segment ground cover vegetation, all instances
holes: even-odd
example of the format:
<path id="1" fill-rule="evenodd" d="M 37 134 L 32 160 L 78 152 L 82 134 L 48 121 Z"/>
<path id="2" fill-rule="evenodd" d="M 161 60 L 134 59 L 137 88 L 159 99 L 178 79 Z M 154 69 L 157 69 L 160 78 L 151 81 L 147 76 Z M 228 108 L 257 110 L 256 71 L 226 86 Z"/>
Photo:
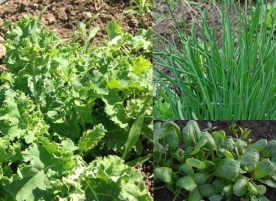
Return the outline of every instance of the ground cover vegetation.
<path id="1" fill-rule="evenodd" d="M 72 38 L 64 39 L 59 38 L 56 33 L 45 28 L 44 24 L 40 22 L 40 18 L 27 16 L 11 27 L 5 35 L 5 42 L 6 54 L 4 62 L 8 71 L 1 74 L 0 105 L 0 200 L 103 200 L 153 200 L 146 190 L 142 175 L 135 167 L 150 159 L 151 155 L 143 155 L 144 147 L 153 141 L 152 128 L 152 96 L 151 45 L 152 29 L 146 30 L 142 29 L 134 36 L 123 31 L 117 22 L 111 20 L 106 30 L 108 37 L 99 45 L 95 47 L 90 45 L 99 28 L 95 27 L 89 31 L 86 30 L 86 23 L 80 23 L 80 28 L 75 33 Z"/>
<path id="2" fill-rule="evenodd" d="M 270 4 L 260 0 L 256 2 L 252 1 L 221 1 L 221 7 L 214 3 L 212 6 L 219 17 L 215 19 L 211 18 L 215 15 L 203 9 L 196 12 L 200 20 L 194 19 L 189 29 L 183 12 L 181 17 L 174 15 L 174 9 L 178 6 L 171 1 L 166 1 L 167 5 L 163 10 L 164 15 L 171 17 L 174 22 L 172 30 L 167 30 L 170 36 L 165 36 L 155 32 L 153 41 L 154 47 L 153 55 L 154 67 L 154 106 L 153 113 L 155 119 L 165 119 L 169 120 L 176 119 L 228 119 L 234 119 L 238 120 L 247 119 L 276 119 L 275 100 L 276 85 L 274 81 L 275 73 L 275 59 L 274 55 L 276 46 L 275 39 L 275 21 L 271 20 L 275 17 L 276 4 Z M 185 5 L 192 9 L 196 4 L 199 9 L 205 3 L 198 1 L 185 1 Z M 218 32 L 216 24 L 221 24 L 221 39 L 217 37 Z M 182 19 L 179 25 L 179 18 Z"/>
<path id="3" fill-rule="evenodd" d="M 167 187 L 174 195 L 174 201 L 181 194 L 185 195 L 185 200 L 196 201 L 208 199 L 212 201 L 229 200 L 269 200 L 265 197 L 266 187 L 276 188 L 276 174 L 275 151 L 276 141 L 263 139 L 258 140 L 254 143 L 247 140 L 251 130 L 241 128 L 238 136 L 234 125 L 228 128 L 236 134 L 236 137 L 227 136 L 223 130 L 215 131 L 217 129 L 209 123 L 207 128 L 202 131 L 200 130 L 196 121 L 191 120 L 187 122 L 186 126 L 181 131 L 175 122 L 158 122 L 154 124 L 154 160 L 156 164 L 154 172 L 154 178 L 155 182 L 163 182 L 164 185 L 158 188 Z"/>

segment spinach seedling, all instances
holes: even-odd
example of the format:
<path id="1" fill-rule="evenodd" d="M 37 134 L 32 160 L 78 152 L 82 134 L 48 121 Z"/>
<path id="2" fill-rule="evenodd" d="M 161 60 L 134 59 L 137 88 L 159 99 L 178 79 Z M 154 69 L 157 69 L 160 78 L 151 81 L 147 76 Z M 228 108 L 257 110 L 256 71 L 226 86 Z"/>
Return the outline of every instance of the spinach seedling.
<path id="1" fill-rule="evenodd" d="M 241 138 L 227 136 L 223 130 L 211 132 L 206 131 L 212 127 L 209 124 L 207 130 L 201 131 L 196 121 L 187 121 L 186 126 L 180 131 L 179 127 L 173 122 L 156 123 L 154 126 L 154 160 L 155 164 L 154 177 L 155 182 L 163 182 L 168 189 L 174 194 L 174 200 L 181 194 L 187 195 L 187 201 L 199 201 L 207 198 L 212 201 L 216 201 L 224 200 L 228 201 L 236 199 L 243 200 L 269 200 L 265 197 L 266 187 L 269 186 L 276 189 L 276 140 L 267 141 L 265 138 L 257 141 L 252 144 L 248 144 L 245 140 L 252 131 L 240 128 L 241 133 Z M 178 137 L 181 132 L 181 138 Z"/>

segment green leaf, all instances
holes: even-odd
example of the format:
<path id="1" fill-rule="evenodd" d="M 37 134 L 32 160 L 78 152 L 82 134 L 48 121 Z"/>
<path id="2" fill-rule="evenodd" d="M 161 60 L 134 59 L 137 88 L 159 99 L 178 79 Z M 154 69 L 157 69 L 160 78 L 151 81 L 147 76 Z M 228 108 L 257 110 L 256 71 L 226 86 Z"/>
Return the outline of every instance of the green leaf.
<path id="1" fill-rule="evenodd" d="M 265 147 L 262 151 L 261 153 L 265 156 L 263 157 L 271 157 L 276 155 L 276 140 L 271 140 L 268 142 L 267 143 Z"/>
<path id="2" fill-rule="evenodd" d="M 211 186 L 213 185 L 206 183 L 208 184 L 203 184 L 198 186 L 200 192 L 203 197 L 208 197 L 208 198 L 212 196 L 217 194 L 218 193 L 214 187 L 215 186 Z"/>
<path id="3" fill-rule="evenodd" d="M 263 195 L 260 196 L 259 195 L 257 199 L 259 199 L 255 201 L 271 201 L 269 200 Z"/>
<path id="4" fill-rule="evenodd" d="M 179 172 L 181 173 L 190 174 L 188 175 L 193 175 L 194 174 L 194 170 L 193 170 L 192 166 L 188 165 L 190 164 L 184 163 L 179 167 Z"/>
<path id="5" fill-rule="evenodd" d="M 225 184 L 224 180 L 220 179 L 215 179 L 211 184 L 213 185 L 217 192 L 223 192 L 223 187 L 224 189 Z"/>
<path id="6" fill-rule="evenodd" d="M 110 41 L 114 39 L 116 37 L 123 34 L 123 30 L 122 29 L 118 23 L 114 21 L 113 21 L 109 22 L 109 23 L 108 27 L 106 31 L 107 31 L 108 37 Z"/>
<path id="7" fill-rule="evenodd" d="M 259 140 L 251 145 L 250 144 L 247 148 L 247 150 L 254 149 L 255 149 L 259 152 L 260 152 L 265 148 L 267 144 L 267 140 L 265 139 L 261 139 Z"/>
<path id="8" fill-rule="evenodd" d="M 152 66 L 151 62 L 146 59 L 145 59 L 142 57 L 137 57 L 139 58 L 134 58 L 132 68 L 133 73 L 138 76 L 139 76 L 143 75 L 146 71 L 150 69 Z"/>
<path id="9" fill-rule="evenodd" d="M 268 178 L 261 178 L 263 179 L 258 179 L 259 182 L 260 180 L 260 182 L 269 186 L 273 188 L 276 188 L 276 181 L 274 179 Z"/>
<path id="10" fill-rule="evenodd" d="M 221 157 L 223 157 L 223 156 L 227 158 L 231 158 L 234 159 L 234 157 L 231 152 L 223 148 L 219 148 L 218 151 Z"/>
<path id="11" fill-rule="evenodd" d="M 2 179 L 3 175 L 3 170 L 1 165 L 0 167 L 0 179 Z"/>
<path id="12" fill-rule="evenodd" d="M 202 200 L 203 197 L 202 196 L 200 193 L 198 188 L 195 188 L 194 190 L 189 193 L 188 197 L 188 201 L 198 201 Z"/>
<path id="13" fill-rule="evenodd" d="M 174 130 L 178 137 L 179 137 L 179 142 L 180 140 L 180 130 L 177 124 L 172 121 L 165 121 L 164 124 L 163 122 L 161 127 L 166 129 L 166 131 L 173 130 Z"/>
<path id="14" fill-rule="evenodd" d="M 187 190 L 188 191 L 193 191 L 197 186 L 193 179 L 191 175 L 187 175 L 187 176 L 182 177 L 177 180 L 176 185 Z"/>
<path id="15" fill-rule="evenodd" d="M 96 125 L 92 130 L 87 130 L 89 131 L 84 132 L 83 136 L 80 138 L 78 146 L 79 146 L 79 150 L 82 152 L 86 152 L 96 146 L 99 141 L 104 137 L 106 131 L 102 124 L 98 124 L 100 125 Z"/>
<path id="16" fill-rule="evenodd" d="M 208 198 L 210 199 L 208 200 L 213 201 L 218 201 L 222 200 L 223 197 L 219 195 L 214 195 Z"/>
<path id="17" fill-rule="evenodd" d="M 158 167 L 154 169 L 154 180 L 159 180 L 165 182 L 165 183 L 173 181 L 175 178 L 175 174 L 172 170 L 171 168 L 165 167 Z"/>
<path id="18" fill-rule="evenodd" d="M 149 154 L 149 155 L 141 157 L 138 158 L 128 162 L 126 164 L 131 167 L 136 167 L 144 163 L 150 159 L 152 158 L 153 154 Z"/>
<path id="19" fill-rule="evenodd" d="M 205 138 L 200 139 L 197 143 L 196 143 L 194 148 L 190 155 L 194 155 L 198 153 L 201 149 L 207 142 L 207 139 Z"/>
<path id="20" fill-rule="evenodd" d="M 167 145 L 169 145 L 169 150 L 171 153 L 176 152 L 179 146 L 179 138 L 175 131 L 173 130 L 172 130 L 165 132 L 165 134 L 163 140 L 163 145 L 169 144 Z"/>
<path id="21" fill-rule="evenodd" d="M 220 160 L 215 171 L 215 175 L 218 177 L 222 178 L 226 178 L 226 179 L 230 180 L 237 177 L 239 175 L 240 169 L 240 162 L 230 158 L 225 158 Z"/>
<path id="22" fill-rule="evenodd" d="M 225 132 L 223 131 L 215 131 L 217 132 L 213 133 L 213 137 L 215 141 L 216 145 L 216 147 L 220 147 L 224 142 L 225 136 Z"/>
<path id="23" fill-rule="evenodd" d="M 187 160 L 186 158 L 186 163 L 193 167 L 195 167 L 199 169 L 204 169 L 206 167 L 204 163 L 202 161 L 192 158 L 188 158 Z"/>
<path id="24" fill-rule="evenodd" d="M 186 147 L 190 146 L 194 147 L 195 144 L 197 140 L 197 134 L 200 133 L 200 130 L 196 122 L 197 121 L 190 120 L 183 129 L 182 131 L 183 139 L 184 143 Z"/>
<path id="25" fill-rule="evenodd" d="M 249 181 L 247 184 L 248 190 L 250 192 L 254 194 L 255 195 L 259 194 L 258 193 L 258 191 L 254 184 Z"/>
<path id="26" fill-rule="evenodd" d="M 211 150 L 215 150 L 217 149 L 216 144 L 214 140 L 214 139 L 211 134 L 210 135 L 207 131 L 203 131 L 205 132 L 198 133 L 197 138 L 198 140 L 202 139 L 206 139 L 207 141 L 207 142 L 204 146 L 204 148 Z"/>
<path id="27" fill-rule="evenodd" d="M 226 137 L 226 138 L 222 146 L 223 148 L 231 152 L 231 154 L 233 150 L 236 146 L 234 141 L 232 137 Z"/>
<path id="28" fill-rule="evenodd" d="M 245 154 L 244 153 L 247 147 L 247 145 L 246 141 L 241 140 L 236 138 L 233 138 L 233 139 L 235 143 L 239 153 L 241 154 Z"/>
<path id="29" fill-rule="evenodd" d="M 206 169 L 209 171 L 214 171 L 216 169 L 216 165 L 211 161 L 205 160 L 204 162 L 206 166 Z"/>
<path id="30" fill-rule="evenodd" d="M 240 160 L 241 168 L 247 172 L 251 172 L 255 169 L 260 157 L 259 154 L 259 152 L 255 149 L 251 149 L 248 151 L 243 155 L 239 158 L 238 159 L 239 162 Z"/>
<path id="31" fill-rule="evenodd" d="M 46 190 L 44 186 L 44 182 L 46 178 L 47 180 L 47 175 L 45 175 L 43 171 L 39 171 L 28 177 L 20 178 L 15 175 L 13 175 L 11 183 L 5 185 L 5 190 L 15 197 L 17 201 L 23 201 L 27 200 L 30 201 L 34 201 L 42 199 L 45 200 L 50 199 L 50 195 Z"/>
<path id="32" fill-rule="evenodd" d="M 66 139 L 62 141 L 61 144 L 61 146 L 62 144 L 64 148 L 69 152 L 73 152 L 78 149 L 77 145 L 76 147 L 73 141 L 69 139 Z"/>
<path id="33" fill-rule="evenodd" d="M 248 188 L 247 183 L 248 185 L 248 179 L 245 177 L 240 177 L 242 178 L 238 178 L 235 182 L 233 186 L 233 191 L 236 196 L 242 196 L 247 192 Z"/>
<path id="34" fill-rule="evenodd" d="M 141 132 L 145 116 L 145 112 L 144 112 L 138 116 L 131 128 L 129 133 L 128 138 L 126 142 L 124 152 L 122 156 L 123 159 L 125 159 L 126 155 L 131 151 L 139 138 L 139 137 L 141 134 Z"/>
<path id="35" fill-rule="evenodd" d="M 125 165 L 123 160 L 117 156 L 109 155 L 108 157 L 100 158 L 101 157 L 96 158 L 93 162 L 89 164 L 86 170 L 82 175 L 81 184 L 85 190 L 86 200 L 122 200 L 145 201 L 151 201 L 152 199 L 146 189 L 141 173 L 136 169 L 132 167 Z"/>
<path id="36" fill-rule="evenodd" d="M 227 197 L 228 196 L 233 195 L 233 188 L 232 184 L 230 184 L 226 186 L 223 188 L 223 191 Z"/>
<path id="37" fill-rule="evenodd" d="M 254 172 L 254 178 L 261 179 L 259 178 L 263 178 L 270 174 L 274 169 L 275 168 L 274 166 L 268 158 L 264 158 L 266 159 L 263 159 L 259 162 L 258 162 Z"/>
<path id="38" fill-rule="evenodd" d="M 192 175 L 192 176 L 194 180 L 194 182 L 198 185 L 205 184 L 207 179 L 209 175 L 202 173 L 198 172 Z"/>
<path id="39" fill-rule="evenodd" d="M 109 92 L 107 86 L 107 75 L 103 75 L 101 72 L 95 71 L 94 71 L 92 76 L 91 78 L 91 82 L 93 83 L 95 91 L 99 94 L 104 95 L 108 95 Z"/>
<path id="40" fill-rule="evenodd" d="M 256 185 L 257 190 L 259 195 L 264 195 L 266 191 L 266 187 L 263 185 Z"/>

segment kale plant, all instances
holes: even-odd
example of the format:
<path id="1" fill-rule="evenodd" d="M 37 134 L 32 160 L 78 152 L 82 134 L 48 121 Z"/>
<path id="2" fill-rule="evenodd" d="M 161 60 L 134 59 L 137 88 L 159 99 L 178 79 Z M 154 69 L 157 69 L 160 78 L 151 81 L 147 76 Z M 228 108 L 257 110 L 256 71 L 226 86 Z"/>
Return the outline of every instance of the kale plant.
<path id="1" fill-rule="evenodd" d="M 142 175 L 135 167 L 149 159 L 151 155 L 143 156 L 143 139 L 147 144 L 152 141 L 151 88 L 151 64 L 147 55 L 151 50 L 151 30 L 141 30 L 134 36 L 124 32 L 116 22 L 112 21 L 107 28 L 108 38 L 100 46 L 94 47 L 89 45 L 98 30 L 97 26 L 86 35 L 85 24 L 80 23 L 80 31 L 76 32 L 73 38 L 65 40 L 59 39 L 54 32 L 46 29 L 37 18 L 26 17 L 11 28 L 5 35 L 5 45 L 7 52 L 4 61 L 9 72 L 1 74 L 0 102 L 0 200 L 20 201 L 49 200 L 57 200 L 61 201 L 70 200 L 78 201 L 93 200 L 111 200 L 148 201 L 153 200 L 146 190 Z M 84 44 L 78 44 L 79 38 L 85 39 Z"/>

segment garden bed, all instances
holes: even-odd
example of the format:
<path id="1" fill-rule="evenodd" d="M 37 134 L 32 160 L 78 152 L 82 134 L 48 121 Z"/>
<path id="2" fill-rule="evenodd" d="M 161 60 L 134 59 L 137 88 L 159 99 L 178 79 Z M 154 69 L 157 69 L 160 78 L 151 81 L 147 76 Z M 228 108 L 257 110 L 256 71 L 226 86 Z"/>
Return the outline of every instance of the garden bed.
<path id="1" fill-rule="evenodd" d="M 181 119 L 220 120 L 236 119 L 251 120 L 275 119 L 276 115 L 273 104 L 276 87 L 273 80 L 273 76 L 269 77 L 274 70 L 275 59 L 269 52 L 275 48 L 275 24 L 270 18 L 276 7 L 268 1 L 259 1 L 258 5 L 255 1 L 221 1 L 207 1 L 166 1 L 161 0 L 156 2 L 154 13 L 154 27 L 155 33 L 153 38 L 154 49 L 153 53 L 154 73 L 154 119 L 175 120 Z M 258 93 L 259 99 L 255 99 L 255 93 Z"/>
<path id="2" fill-rule="evenodd" d="M 212 125 L 212 127 L 217 127 L 211 132 L 222 130 L 226 132 L 226 136 L 231 136 L 236 137 L 230 129 L 229 131 L 229 126 L 236 124 L 235 129 L 239 129 L 240 126 L 243 129 L 247 128 L 252 131 L 246 141 L 251 143 L 251 144 L 257 141 L 262 139 L 266 139 L 267 141 L 276 139 L 275 135 L 276 129 L 276 121 L 237 121 L 233 122 L 229 121 L 197 121 L 201 131 L 202 130 L 208 128 L 206 123 L 210 122 Z M 159 182 L 155 183 L 154 200 L 158 201 L 167 200 L 173 200 L 174 196 L 168 189 L 159 187 L 164 187 L 164 183 Z M 276 190 L 268 186 L 265 195 L 269 200 L 276 200 Z M 180 201 L 188 198 L 187 191 L 183 190 L 181 194 L 174 201 Z M 179 127 L 181 131 L 186 125 L 187 121 L 174 121 Z M 235 198 L 236 201 L 240 199 Z M 184 145 L 182 144 L 181 148 Z"/>
<path id="3" fill-rule="evenodd" d="M 151 125 L 152 116 L 150 111 L 151 83 L 151 56 L 151 16 L 144 13 L 143 18 L 138 14 L 127 15 L 125 11 L 136 3 L 120 0 L 87 0 L 71 1 L 37 0 L 33 1 L 15 0 L 9 0 L 0 7 L 0 39 L 1 43 L 0 50 L 1 82 L 1 118 L 0 151 L 6 156 L 0 159 L 3 164 L 0 169 L 5 171 L 1 176 L 1 200 L 36 200 L 40 199 L 47 200 L 52 198 L 86 200 L 94 199 L 105 200 L 112 196 L 118 200 L 127 198 L 131 200 L 153 200 L 153 183 L 152 179 L 153 163 L 150 158 L 152 150 L 151 140 L 152 136 Z M 101 180 L 100 176 L 101 168 L 109 169 L 105 179 Z M 9 122 L 13 111 L 17 112 L 16 121 Z M 139 184 L 137 189 L 129 191 L 122 184 L 127 183 L 129 189 Z M 11 82 L 7 81 L 7 77 L 13 77 L 16 82 Z M 96 175 L 94 171 L 98 171 L 99 177 L 90 179 Z M 118 44 L 111 42 L 116 36 Z M 145 68 L 138 70 L 136 67 L 141 65 Z M 95 186 L 91 188 L 81 189 L 85 186 Z M 32 152 L 36 152 L 41 156 L 34 156 Z M 40 13 L 47 6 L 40 19 Z M 111 191 L 105 192 L 108 185 Z M 14 109 L 9 111 L 10 103 Z M 9 151 L 6 145 L 12 146 Z M 30 18 L 24 18 L 27 13 Z M 120 82 L 114 84 L 115 79 Z M 26 155 L 20 157 L 21 152 Z M 11 151 L 16 149 L 17 154 Z M 149 4 L 146 9 L 151 9 Z M 34 185 L 28 185 L 28 181 Z"/>

